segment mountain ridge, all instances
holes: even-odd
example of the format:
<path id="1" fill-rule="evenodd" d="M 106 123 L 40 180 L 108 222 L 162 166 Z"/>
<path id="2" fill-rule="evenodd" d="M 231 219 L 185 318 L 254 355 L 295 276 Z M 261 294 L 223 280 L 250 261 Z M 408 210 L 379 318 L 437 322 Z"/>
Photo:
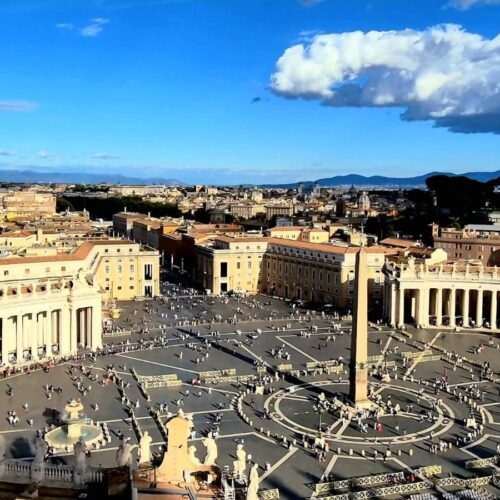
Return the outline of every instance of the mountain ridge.
<path id="1" fill-rule="evenodd" d="M 102 174 L 79 172 L 42 172 L 34 170 L 0 170 L 0 182 L 27 183 L 66 183 L 73 184 L 77 183 L 90 184 L 106 183 L 113 184 L 134 185 L 161 184 L 182 186 L 188 184 L 176 179 L 166 178 L 157 176 L 148 178 L 118 174 Z M 484 182 L 500 177 L 500 169 L 492 172 L 473 171 L 459 174 L 447 172 L 434 171 L 422 175 L 410 177 L 392 177 L 379 175 L 367 176 L 356 174 L 351 174 L 320 178 L 316 180 L 288 183 L 260 184 L 259 187 L 266 188 L 297 188 L 301 183 L 305 186 L 310 186 L 317 183 L 323 187 L 347 186 L 353 185 L 361 187 L 420 187 L 425 186 L 425 179 L 436 175 L 457 176 L 464 176 L 479 181 Z M 250 187 L 256 184 L 243 184 Z"/>
<path id="2" fill-rule="evenodd" d="M 438 175 L 444 175 L 452 177 L 463 176 L 479 181 L 484 182 L 500 177 L 500 169 L 492 172 L 468 172 L 459 174 L 448 172 L 442 172 L 436 171 L 417 176 L 409 177 L 390 177 L 378 175 L 370 176 L 366 176 L 358 174 L 351 174 L 328 177 L 329 178 L 322 178 L 312 181 L 307 181 L 291 183 L 262 185 L 262 187 L 278 187 L 291 188 L 298 187 L 301 183 L 305 186 L 310 186 L 317 183 L 322 187 L 329 187 L 353 185 L 357 186 L 376 187 L 420 187 L 425 186 L 425 180 L 430 177 Z"/>

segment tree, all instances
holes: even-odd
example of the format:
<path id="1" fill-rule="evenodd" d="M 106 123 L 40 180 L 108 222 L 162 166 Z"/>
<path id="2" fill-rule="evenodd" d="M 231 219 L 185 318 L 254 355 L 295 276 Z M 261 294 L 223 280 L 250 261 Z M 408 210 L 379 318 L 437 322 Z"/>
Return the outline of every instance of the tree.
<path id="1" fill-rule="evenodd" d="M 63 212 L 67 210 L 74 211 L 75 211 L 75 209 L 71 202 L 66 199 L 67 198 L 61 197 L 57 197 L 56 200 L 56 211 L 59 212 Z"/>

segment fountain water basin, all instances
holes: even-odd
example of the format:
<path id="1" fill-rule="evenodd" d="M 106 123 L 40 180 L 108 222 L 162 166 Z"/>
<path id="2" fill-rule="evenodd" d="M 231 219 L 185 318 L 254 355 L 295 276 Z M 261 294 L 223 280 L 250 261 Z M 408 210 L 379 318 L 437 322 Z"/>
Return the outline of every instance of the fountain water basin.
<path id="1" fill-rule="evenodd" d="M 81 402 L 73 399 L 65 406 L 63 417 L 61 418 L 63 425 L 47 432 L 44 438 L 48 445 L 54 449 L 72 450 L 74 446 L 77 442 L 81 441 L 87 446 L 92 446 L 102 442 L 104 440 L 102 431 L 100 427 L 91 423 L 83 412 L 83 406 Z"/>

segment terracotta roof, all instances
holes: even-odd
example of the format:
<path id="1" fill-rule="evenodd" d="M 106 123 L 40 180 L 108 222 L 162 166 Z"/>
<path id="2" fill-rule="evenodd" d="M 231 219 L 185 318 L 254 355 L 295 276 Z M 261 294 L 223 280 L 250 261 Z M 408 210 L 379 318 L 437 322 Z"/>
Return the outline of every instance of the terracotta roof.
<path id="1" fill-rule="evenodd" d="M 256 242 L 263 243 L 265 242 L 279 246 L 298 248 L 320 252 L 341 254 L 352 253 L 357 253 L 360 247 L 347 247 L 321 243 L 314 243 L 270 237 L 252 238 L 235 238 L 223 236 L 218 236 L 215 241 L 221 241 L 227 243 L 235 243 Z M 369 247 L 363 247 L 366 253 L 377 253 L 390 254 L 397 253 L 394 249 L 378 246 L 373 246 Z"/>
<path id="2" fill-rule="evenodd" d="M 419 244 L 415 241 L 410 240 L 395 238 L 386 238 L 382 240 L 381 239 L 380 244 L 385 245 L 395 246 L 403 248 L 412 247 L 416 246 Z"/>
<path id="3" fill-rule="evenodd" d="M 238 237 L 222 236 L 218 236 L 215 241 L 221 241 L 227 243 L 247 243 L 266 242 L 270 240 L 272 238 L 258 237 Z M 278 241 L 282 241 L 281 239 Z"/>
<path id="4" fill-rule="evenodd" d="M 358 252 L 360 247 L 352 247 L 339 246 L 323 243 L 315 243 L 300 241 L 288 240 L 277 238 L 266 238 L 271 243 L 277 245 L 298 248 L 320 252 L 330 253 L 345 254 L 350 253 L 350 254 Z M 393 251 L 395 250 L 379 246 L 373 246 L 369 247 L 363 247 L 366 253 L 382 253 L 386 254 L 395 252 Z"/>
<path id="5" fill-rule="evenodd" d="M 267 231 L 273 232 L 271 231 L 277 231 L 279 232 L 284 231 L 282 232 L 291 231 L 301 231 L 309 228 L 305 227 L 306 226 L 287 226 L 289 227 L 283 226 L 279 226 L 277 227 L 271 228 Z"/>
<path id="6" fill-rule="evenodd" d="M 0 238 L 4 237 L 13 238 L 23 238 L 32 235 L 36 234 L 35 233 L 27 230 L 23 230 L 19 231 L 16 231 L 8 232 L 0 234 Z"/>
<path id="7" fill-rule="evenodd" d="M 82 244 L 71 253 L 67 254 L 64 253 L 53 256 L 25 257 L 20 257 L 0 259 L 0 266 L 20 264 L 40 263 L 47 262 L 63 262 L 83 260 L 90 252 L 94 246 L 117 245 L 133 244 L 134 242 L 127 240 L 103 240 L 101 241 L 96 241 L 86 242 Z"/>

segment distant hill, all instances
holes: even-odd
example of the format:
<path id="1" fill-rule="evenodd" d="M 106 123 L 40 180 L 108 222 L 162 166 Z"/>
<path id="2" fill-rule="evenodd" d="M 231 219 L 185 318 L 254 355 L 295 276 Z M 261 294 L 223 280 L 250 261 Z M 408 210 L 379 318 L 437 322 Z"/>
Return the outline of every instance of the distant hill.
<path id="1" fill-rule="evenodd" d="M 79 172 L 41 172 L 29 170 L 0 170 L 0 182 L 39 183 L 97 184 L 102 183 L 132 185 L 156 184 L 177 185 L 184 185 L 184 183 L 175 179 L 171 179 L 158 177 L 147 178 L 137 177 L 131 177 L 118 174 L 102 174 Z"/>
<path id="2" fill-rule="evenodd" d="M 117 174 L 103 174 L 80 172 L 41 172 L 33 170 L 0 170 L 0 182 L 35 183 L 66 183 L 97 184 L 102 183 L 132 185 L 156 184 L 177 185 L 181 186 L 186 184 L 176 179 L 157 177 L 134 177 Z M 407 188 L 414 187 L 424 187 L 426 178 L 438 175 L 456 176 L 461 175 L 483 182 L 500 177 L 500 170 L 492 172 L 470 172 L 462 174 L 457 174 L 445 172 L 431 172 L 427 174 L 413 177 L 406 177 L 366 176 L 354 174 L 344 175 L 318 179 L 314 181 L 306 181 L 302 182 L 306 187 L 318 183 L 323 187 L 346 186 L 353 185 L 357 186 L 394 188 L 399 187 Z M 264 188 L 295 188 L 301 183 L 268 184 L 260 186 Z M 255 184 L 248 184 L 249 188 Z"/>
<path id="3" fill-rule="evenodd" d="M 500 170 L 492 172 L 470 172 L 459 174 L 444 172 L 431 172 L 423 175 L 412 177 L 389 177 L 377 175 L 375 176 L 366 176 L 354 174 L 335 176 L 327 178 L 321 178 L 314 181 L 305 181 L 301 184 L 308 186 L 318 183 L 321 186 L 325 187 L 344 186 L 351 186 L 349 185 L 372 187 L 403 187 L 407 188 L 412 187 L 420 187 L 425 186 L 425 180 L 430 177 L 437 175 L 458 176 L 463 176 L 483 182 L 500 177 Z M 274 187 L 295 188 L 301 183 L 293 183 L 287 184 L 274 185 Z M 270 184 L 262 187 L 272 187 Z"/>

